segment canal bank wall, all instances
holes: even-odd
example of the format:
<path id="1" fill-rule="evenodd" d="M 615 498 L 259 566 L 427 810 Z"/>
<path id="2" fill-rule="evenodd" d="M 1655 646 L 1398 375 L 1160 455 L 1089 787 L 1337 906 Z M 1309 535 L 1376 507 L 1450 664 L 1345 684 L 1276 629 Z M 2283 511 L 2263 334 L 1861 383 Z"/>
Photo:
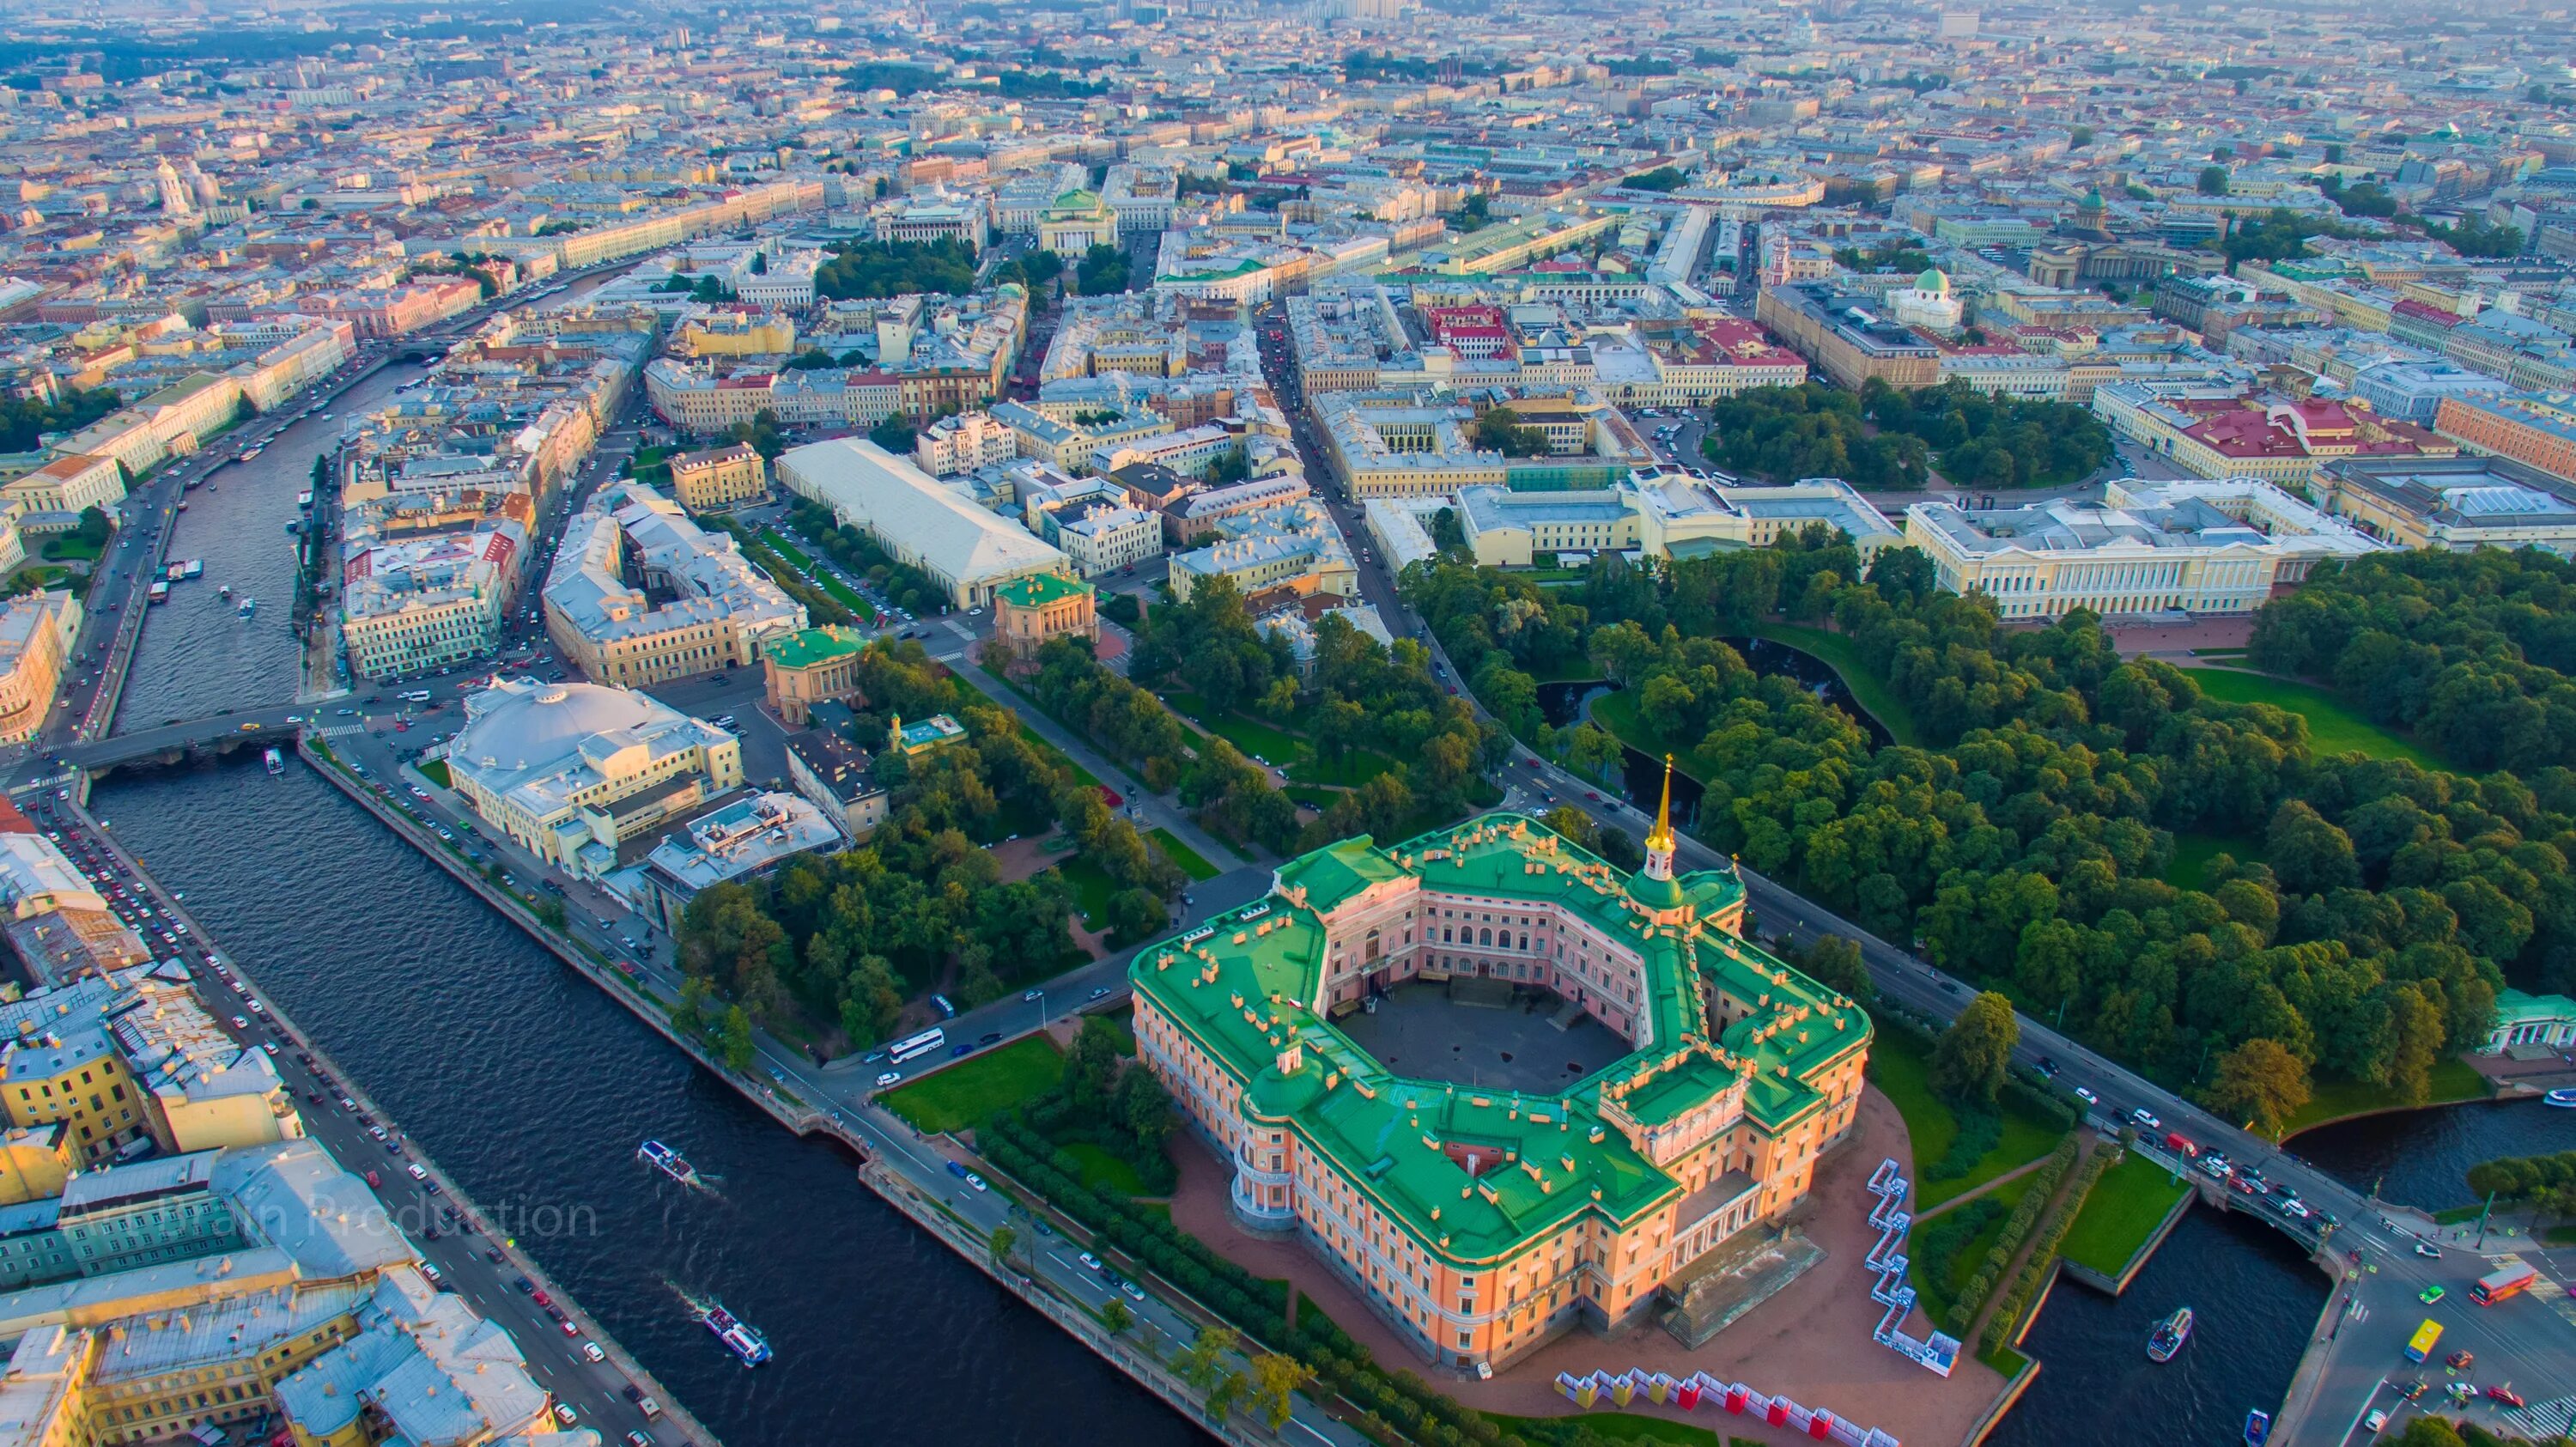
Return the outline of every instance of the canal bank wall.
<path id="1" fill-rule="evenodd" d="M 777 1092 L 728 1069 L 699 1042 L 678 1031 L 656 996 L 595 959 L 536 915 L 522 898 L 488 879 L 410 819 L 391 807 L 363 780 L 350 776 L 323 739 L 299 732 L 296 749 L 305 762 L 399 838 L 405 840 L 528 935 L 790 1131 L 800 1135 L 825 1135 L 844 1144 L 860 1157 L 859 1179 L 893 1208 L 1199 1427 L 1232 1447 L 1281 1447 L 1287 1440 L 1243 1419 L 1210 1420 L 1202 1395 L 1138 1347 L 1108 1332 L 1088 1311 L 1061 1298 L 1031 1278 L 1002 1269 L 993 1261 L 989 1241 L 975 1235 L 880 1161 L 874 1146 L 832 1114 L 785 1100 Z"/>
<path id="2" fill-rule="evenodd" d="M 2176 1200 L 2164 1217 L 2116 1275 L 2105 1273 L 2060 1257 L 2059 1266 L 2066 1275 L 2080 1284 L 2113 1297 L 2123 1294 L 2159 1248 L 2179 1224 L 2199 1193 L 2188 1190 Z"/>
<path id="3" fill-rule="evenodd" d="M 176 920 L 212 954 L 224 959 L 235 976 L 254 991 L 274 1029 L 315 1062 L 364 1113 L 393 1130 L 393 1116 L 368 1096 L 354 1075 L 341 1066 L 266 993 L 236 953 L 218 947 L 217 941 L 114 835 L 86 810 L 86 790 L 63 802 L 96 840 L 132 871 L 135 881 L 167 915 Z M 701 1423 L 563 1288 L 507 1239 L 497 1241 L 510 1265 L 546 1291 L 622 1375 L 662 1405 L 663 1417 L 692 1442 L 721 1447 L 720 1439 Z M 494 1240 L 493 1219 L 405 1133 L 400 1134 L 410 1147 L 403 1160 L 419 1164 L 464 1218 L 482 1224 L 484 1239 Z M 345 1169 L 362 1169 L 342 1161 Z"/>

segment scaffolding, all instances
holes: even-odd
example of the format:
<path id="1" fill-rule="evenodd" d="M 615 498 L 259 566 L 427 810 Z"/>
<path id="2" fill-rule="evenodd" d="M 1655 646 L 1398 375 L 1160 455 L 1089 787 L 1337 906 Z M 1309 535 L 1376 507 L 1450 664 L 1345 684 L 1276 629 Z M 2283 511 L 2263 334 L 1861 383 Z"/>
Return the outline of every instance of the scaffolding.
<path id="1" fill-rule="evenodd" d="M 1916 1303 L 1916 1292 L 1905 1280 L 1909 1263 L 1904 1248 L 1912 1220 L 1904 1205 L 1911 1188 L 1894 1159 L 1888 1158 L 1873 1172 L 1867 1188 L 1878 1200 L 1867 1221 L 1882 1233 L 1863 1263 L 1875 1275 L 1871 1299 L 1887 1308 L 1873 1331 L 1873 1340 L 1896 1351 L 1943 1378 L 1951 1375 L 1961 1343 L 1936 1329 L 1927 1340 L 1918 1340 L 1901 1329 Z"/>
<path id="2" fill-rule="evenodd" d="M 1663 1373 L 1635 1369 L 1620 1375 L 1599 1371 L 1582 1377 L 1560 1372 L 1555 1383 L 1561 1394 L 1583 1407 L 1623 1408 L 1640 1399 L 1689 1411 L 1714 1405 L 1733 1415 L 1747 1416 L 1823 1441 L 1833 1441 L 1847 1447 L 1900 1447 L 1899 1439 L 1881 1429 L 1862 1427 L 1827 1409 L 1807 1407 L 1784 1396 L 1767 1395 L 1741 1383 L 1726 1383 L 1702 1371 L 1678 1379 Z"/>

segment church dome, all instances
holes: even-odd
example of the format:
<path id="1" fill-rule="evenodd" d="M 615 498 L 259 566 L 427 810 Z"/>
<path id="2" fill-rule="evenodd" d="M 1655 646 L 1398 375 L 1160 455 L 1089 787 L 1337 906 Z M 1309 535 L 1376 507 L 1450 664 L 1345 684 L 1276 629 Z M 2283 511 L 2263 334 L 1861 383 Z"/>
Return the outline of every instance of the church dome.
<path id="1" fill-rule="evenodd" d="M 649 723 L 663 710 L 644 694 L 583 683 L 549 683 L 530 688 L 497 688 L 486 692 L 478 702 L 482 704 L 452 743 L 453 757 L 489 767 L 521 768 L 548 763 L 568 752 L 581 738 Z"/>
<path id="2" fill-rule="evenodd" d="M 1950 289 L 1950 280 L 1943 271 L 1936 267 L 1928 268 L 1919 275 L 1916 281 L 1916 288 L 1921 291 L 1937 294 L 1947 294 Z"/>

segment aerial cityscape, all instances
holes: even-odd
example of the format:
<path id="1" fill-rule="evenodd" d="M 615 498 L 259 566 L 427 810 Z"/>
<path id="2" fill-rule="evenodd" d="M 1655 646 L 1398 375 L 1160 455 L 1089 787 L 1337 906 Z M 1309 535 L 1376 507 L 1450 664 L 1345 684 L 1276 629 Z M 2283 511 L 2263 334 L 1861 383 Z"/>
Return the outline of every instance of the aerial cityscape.
<path id="1" fill-rule="evenodd" d="M 2576 36 L 2562 0 L 2465 6 L 1484 0 L 966 0 L 798 7 L 20 0 L 0 17 L 0 987 L 0 1447 L 765 1447 L 807 1443 L 1293 1447 L 2480 1447 L 2576 1444 Z"/>

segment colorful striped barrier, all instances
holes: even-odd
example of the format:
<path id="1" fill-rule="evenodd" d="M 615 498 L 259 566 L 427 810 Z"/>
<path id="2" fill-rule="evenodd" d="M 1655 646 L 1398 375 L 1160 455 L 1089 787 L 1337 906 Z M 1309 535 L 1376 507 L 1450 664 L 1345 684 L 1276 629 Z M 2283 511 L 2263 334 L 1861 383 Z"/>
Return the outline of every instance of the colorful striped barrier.
<path id="1" fill-rule="evenodd" d="M 1892 1158 L 1887 1159 L 1874 1171 L 1867 1188 L 1878 1200 L 1867 1221 L 1882 1234 L 1863 1262 L 1866 1269 L 1877 1274 L 1871 1290 L 1872 1300 L 1888 1308 L 1873 1331 L 1873 1339 L 1945 1378 L 1952 1372 L 1961 1343 L 1935 1330 L 1927 1341 L 1915 1339 L 1901 1329 L 1916 1302 L 1916 1292 L 1905 1280 L 1909 1263 L 1904 1248 L 1912 1217 L 1903 1207 L 1911 1187 Z"/>
<path id="2" fill-rule="evenodd" d="M 1693 1411 L 1704 1405 L 1716 1405 L 1731 1415 L 1746 1416 L 1845 1447 L 1900 1447 L 1899 1439 L 1880 1429 L 1862 1427 L 1827 1409 L 1807 1407 L 1785 1396 L 1769 1396 L 1741 1383 L 1726 1383 L 1701 1371 L 1681 1379 L 1640 1369 L 1618 1374 L 1598 1372 L 1583 1376 L 1560 1372 L 1555 1382 L 1558 1391 L 1582 1408 L 1627 1407 L 1641 1396 L 1648 1402 Z"/>

